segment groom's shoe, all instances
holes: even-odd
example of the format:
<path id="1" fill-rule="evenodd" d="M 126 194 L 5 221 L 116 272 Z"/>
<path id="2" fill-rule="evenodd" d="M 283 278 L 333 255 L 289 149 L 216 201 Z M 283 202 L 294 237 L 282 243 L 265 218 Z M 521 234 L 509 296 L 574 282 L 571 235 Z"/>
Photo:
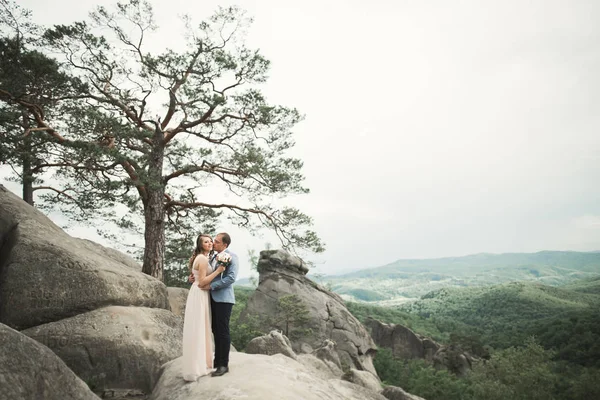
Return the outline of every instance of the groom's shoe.
<path id="1" fill-rule="evenodd" d="M 221 376 L 230 371 L 229 370 L 228 367 L 219 367 L 215 370 L 217 371 L 212 372 L 211 376 L 214 377 L 216 377 Z"/>

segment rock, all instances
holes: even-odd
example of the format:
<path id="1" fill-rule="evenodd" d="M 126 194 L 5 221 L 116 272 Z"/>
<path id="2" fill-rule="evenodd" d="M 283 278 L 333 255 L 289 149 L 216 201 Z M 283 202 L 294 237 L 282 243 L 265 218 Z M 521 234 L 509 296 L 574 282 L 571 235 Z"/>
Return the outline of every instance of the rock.
<path id="1" fill-rule="evenodd" d="M 425 360 L 432 361 L 436 353 L 440 348 L 440 344 L 429 338 L 422 338 L 423 352 Z"/>
<path id="2" fill-rule="evenodd" d="M 279 332 L 275 331 L 271 331 L 269 334 L 254 338 L 246 345 L 245 352 L 249 354 L 260 354 L 267 355 L 282 354 L 296 360 L 296 355 L 292 349 L 291 344 L 288 338 Z"/>
<path id="3" fill-rule="evenodd" d="M 288 275 L 303 278 L 309 271 L 309 269 L 302 259 L 296 256 L 291 255 L 289 252 L 281 250 L 266 250 L 261 252 L 257 267 L 259 274 L 259 282 L 262 277 L 267 277 L 270 273 L 279 274 L 282 269 L 286 271 Z"/>
<path id="4" fill-rule="evenodd" d="M 386 400 L 384 396 L 377 392 L 375 392 L 366 388 L 344 380 L 337 380 L 329 380 L 329 383 L 334 387 L 336 391 L 342 394 L 344 399 L 353 400 L 371 399 L 382 400 Z"/>
<path id="5" fill-rule="evenodd" d="M 181 377 L 182 358 L 175 359 L 163 366 L 160 378 L 150 398 L 152 400 L 190 400 L 195 399 L 214 400 L 235 399 L 254 400 L 275 399 L 298 400 L 385 400 L 380 394 L 352 384 L 338 380 L 327 380 L 315 375 L 299 362 L 281 354 L 270 356 L 254 354 L 239 353 L 231 353 L 229 366 L 230 370 L 224 377 L 214 378 L 207 376 L 199 378 L 197 382 L 185 383 Z"/>
<path id="6" fill-rule="evenodd" d="M 381 389 L 381 383 L 378 377 L 367 371 L 359 371 L 354 369 L 350 369 L 342 375 L 342 380 L 344 380 L 366 388 L 376 392 L 379 392 Z"/>
<path id="7" fill-rule="evenodd" d="M 115 389 L 137 389 L 149 394 L 158 378 L 158 372 L 163 364 L 182 355 L 182 319 L 166 310 L 137 307 L 110 306 L 62 320 L 27 329 L 22 332 L 53 350 L 69 367 L 95 391 Z"/>
<path id="8" fill-rule="evenodd" d="M 461 376 L 465 376 L 472 368 L 473 358 L 468 353 L 464 352 L 452 345 L 448 346 L 444 346 L 434 355 L 433 364 L 436 369 L 446 369 L 455 374 Z"/>
<path id="9" fill-rule="evenodd" d="M 26 336 L 0 323 L 0 399 L 11 399 L 80 400 L 98 400 L 99 398 L 89 389 L 87 385 L 70 370 L 65 363 L 48 348 Z"/>
<path id="10" fill-rule="evenodd" d="M 424 359 L 426 353 L 424 344 L 422 338 L 409 329 L 401 325 L 390 324 L 386 324 L 371 318 L 369 318 L 367 325 L 370 329 L 373 340 L 379 346 L 391 349 L 395 358 L 402 359 Z M 429 353 L 433 347 L 436 352 L 435 342 L 428 340 L 427 344 Z"/>
<path id="11" fill-rule="evenodd" d="M 370 329 L 374 341 L 379 346 L 391 349 L 394 358 L 401 359 L 412 359 L 416 358 L 423 359 L 433 364 L 436 369 L 446 369 L 458 375 L 463 376 L 472 368 L 472 364 L 474 360 L 468 353 L 460 351 L 453 346 L 443 346 L 429 338 L 423 337 L 415 333 L 402 325 L 386 324 L 371 318 L 369 318 L 367 325 Z"/>
<path id="12" fill-rule="evenodd" d="M 117 250 L 107 247 L 101 245 L 95 242 L 86 239 L 82 239 L 82 246 L 89 246 L 90 250 L 95 252 L 99 252 L 119 263 L 124 265 L 130 268 L 135 271 L 142 272 L 142 265 L 136 260 L 130 256 Z"/>
<path id="13" fill-rule="evenodd" d="M 312 371 L 313 374 L 319 376 L 324 379 L 339 379 L 343 374 L 340 368 L 328 362 L 323 361 L 312 354 L 299 354 L 296 359 L 304 366 L 308 369 Z"/>
<path id="14" fill-rule="evenodd" d="M 308 322 L 302 326 L 293 328 L 310 329 L 296 336 L 289 334 L 293 350 L 297 353 L 302 353 L 305 348 L 319 348 L 326 339 L 332 340 L 337 343 L 336 350 L 343 367 L 369 371 L 376 375 L 371 359 L 376 352 L 376 346 L 365 328 L 346 308 L 343 301 L 338 295 L 327 290 L 304 276 L 308 269 L 301 259 L 281 250 L 261 251 L 258 265 L 259 277 L 259 285 L 248 301 L 246 309 L 242 312 L 241 321 L 245 321 L 251 317 L 260 318 L 264 316 L 274 317 L 279 314 L 278 299 L 287 295 L 295 295 L 308 311 Z M 273 318 L 264 318 L 260 321 L 263 332 L 275 329 L 287 332 L 281 322 L 273 322 Z"/>
<path id="15" fill-rule="evenodd" d="M 388 386 L 380 393 L 389 400 L 425 400 L 424 398 L 405 392 L 402 388 L 393 386 Z"/>
<path id="16" fill-rule="evenodd" d="M 126 255 L 118 255 L 116 251 L 88 241 L 71 237 L 40 212 L 0 185 L 0 241 L 3 245 L 0 249 L 0 322 L 19 330 L 63 319 L 108 305 L 137 306 L 168 309 L 167 288 L 162 282 L 138 271 Z"/>
<path id="17" fill-rule="evenodd" d="M 308 344 L 304 342 L 302 343 L 300 343 L 300 349 L 299 353 L 309 354 L 313 353 L 313 348 Z"/>
<path id="18" fill-rule="evenodd" d="M 311 365 L 319 370 L 325 370 L 330 378 L 340 378 L 343 374 L 341 363 L 333 341 L 326 339 L 322 346 L 312 352 L 310 356 L 318 361 L 318 363 L 309 358 L 305 361 L 310 361 Z M 309 353 L 304 355 L 309 356 Z"/>
<path id="19" fill-rule="evenodd" d="M 189 291 L 189 289 L 176 287 L 167 287 L 168 299 L 171 311 L 176 315 L 183 318 L 185 314 L 185 308 Z"/>
<path id="20" fill-rule="evenodd" d="M 326 339 L 321 347 L 315 350 L 313 353 L 317 358 L 325 362 L 331 363 L 341 370 L 341 363 L 338 354 L 336 350 L 336 344 L 332 340 Z"/>

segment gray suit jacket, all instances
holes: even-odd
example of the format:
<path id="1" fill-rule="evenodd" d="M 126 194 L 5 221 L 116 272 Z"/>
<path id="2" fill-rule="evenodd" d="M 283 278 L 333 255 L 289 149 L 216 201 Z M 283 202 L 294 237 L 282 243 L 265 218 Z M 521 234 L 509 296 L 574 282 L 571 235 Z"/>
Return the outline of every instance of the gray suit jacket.
<path id="1" fill-rule="evenodd" d="M 235 304 L 235 297 L 233 288 L 233 284 L 236 280 L 239 268 L 239 263 L 237 255 L 228 249 L 224 251 L 231 256 L 231 265 L 221 274 L 214 278 L 210 285 L 211 290 L 210 291 L 212 299 L 216 302 L 221 303 L 228 303 Z M 214 267 L 217 261 L 212 259 L 210 261 L 212 266 Z"/>

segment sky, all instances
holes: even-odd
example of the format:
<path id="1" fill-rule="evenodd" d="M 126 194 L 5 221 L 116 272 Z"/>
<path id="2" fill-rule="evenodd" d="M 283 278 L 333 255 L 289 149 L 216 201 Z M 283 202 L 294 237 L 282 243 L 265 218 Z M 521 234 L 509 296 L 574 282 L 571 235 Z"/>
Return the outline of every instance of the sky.
<path id="1" fill-rule="evenodd" d="M 209 16 L 218 5 L 238 4 L 255 18 L 246 41 L 273 62 L 268 82 L 261 87 L 271 102 L 296 107 L 307 117 L 295 129 L 297 144 L 293 153 L 304 161 L 305 184 L 312 192 L 291 201 L 314 218 L 314 227 L 327 245 L 326 253 L 312 257 L 318 273 L 333 274 L 383 265 L 404 258 L 431 258 L 479 253 L 530 252 L 545 250 L 600 251 L 600 23 L 600 2 L 592 0 L 547 0 L 381 1 L 247 0 L 236 2 L 210 1 L 152 0 L 162 34 L 153 45 L 158 48 L 176 43 L 181 27 L 178 16 L 187 12 L 196 22 Z M 37 23 L 68 23 L 83 19 L 96 4 L 111 5 L 113 1 L 22 0 L 18 3 L 32 10 Z M 223 225 L 233 236 L 232 248 L 243 258 L 240 276 L 248 276 L 251 267 L 244 260 L 248 249 L 262 250 L 267 242 L 278 247 L 270 233 L 258 238 Z M 91 228 L 70 228 L 69 233 L 95 239 Z"/>

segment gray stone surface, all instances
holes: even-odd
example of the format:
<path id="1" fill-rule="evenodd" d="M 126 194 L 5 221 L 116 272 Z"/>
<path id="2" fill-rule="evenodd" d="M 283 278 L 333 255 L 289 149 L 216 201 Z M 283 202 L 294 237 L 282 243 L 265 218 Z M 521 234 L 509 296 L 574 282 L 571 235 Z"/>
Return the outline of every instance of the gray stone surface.
<path id="1" fill-rule="evenodd" d="M 170 305 L 170 310 L 176 315 L 184 318 L 187 299 L 189 293 L 189 289 L 176 287 L 168 287 L 167 289 L 169 305 Z"/>
<path id="2" fill-rule="evenodd" d="M 388 386 L 380 393 L 389 400 L 425 400 L 424 398 L 411 394 L 403 390 L 402 388 L 393 386 Z"/>
<path id="3" fill-rule="evenodd" d="M 416 334 L 408 328 L 401 325 L 383 323 L 374 319 L 369 318 L 367 325 L 370 330 L 371 335 L 375 343 L 379 346 L 391 349 L 394 357 L 401 359 L 425 359 L 428 353 L 430 362 L 433 356 L 440 346 L 428 338 L 425 344 L 422 337 Z"/>
<path id="4" fill-rule="evenodd" d="M 57 400 L 98 400 L 99 398 L 89 389 L 87 385 L 70 370 L 65 363 L 48 348 L 17 331 L 10 328 L 4 324 L 0 324 L 0 400 L 34 399 Z"/>
<path id="5" fill-rule="evenodd" d="M 385 400 L 385 397 L 379 393 L 371 390 L 359 385 L 343 380 L 336 379 L 332 380 L 329 380 L 329 382 L 335 389 L 338 393 L 342 394 L 344 399 L 350 399 L 357 400 L 362 399 Z"/>
<path id="6" fill-rule="evenodd" d="M 342 377 L 342 380 L 344 380 L 366 388 L 374 391 L 378 392 L 382 389 L 380 381 L 378 377 L 367 371 L 362 371 L 351 369 L 346 371 Z"/>
<path id="7" fill-rule="evenodd" d="M 386 400 L 382 395 L 351 383 L 338 380 L 328 380 L 316 375 L 299 362 L 281 354 L 271 356 L 241 353 L 231 353 L 229 366 L 230 372 L 219 378 L 207 376 L 199 378 L 196 382 L 186 383 L 181 379 L 181 358 L 171 361 L 164 366 L 159 380 L 150 398 L 152 400 L 190 400 L 194 399 L 213 400 L 238 399 L 251 400 L 279 399 L 292 400 Z"/>
<path id="8" fill-rule="evenodd" d="M 435 354 L 433 360 L 433 364 L 436 369 L 446 369 L 459 376 L 464 376 L 472 370 L 473 359 L 467 352 L 463 352 L 459 349 L 453 346 L 442 346 Z"/>
<path id="9" fill-rule="evenodd" d="M 336 350 L 343 367 L 369 371 L 376 375 L 372 362 L 372 358 L 376 351 L 376 346 L 365 328 L 346 308 L 343 301 L 338 295 L 327 290 L 304 276 L 308 269 L 300 259 L 280 250 L 261 251 L 258 267 L 259 273 L 259 285 L 249 300 L 246 308 L 241 315 L 242 322 L 249 316 L 260 318 L 264 316 L 274 316 L 278 314 L 278 298 L 288 295 L 296 295 L 309 311 L 309 321 L 300 328 L 310 329 L 311 333 L 296 337 L 290 336 L 293 349 L 297 354 L 301 353 L 303 348 L 319 348 L 327 338 L 337 343 Z M 269 331 L 275 329 L 284 331 L 284 326 L 278 326 L 268 319 L 262 318 L 262 331 Z"/>
<path id="10" fill-rule="evenodd" d="M 158 378 L 158 372 L 163 364 L 182 355 L 182 319 L 167 310 L 137 307 L 110 306 L 69 318 L 24 330 L 24 334 L 46 345 L 55 353 L 82 379 L 95 391 L 114 389 L 137 389 L 149 394 Z"/>
<path id="11" fill-rule="evenodd" d="M 282 354 L 296 360 L 296 355 L 291 346 L 291 343 L 288 338 L 279 332 L 275 331 L 271 331 L 269 334 L 254 338 L 246 345 L 245 352 L 249 354 L 260 354 L 267 355 Z"/>
<path id="12" fill-rule="evenodd" d="M 433 364 L 436 369 L 446 369 L 458 375 L 463 376 L 471 370 L 474 359 L 467 352 L 463 352 L 451 346 L 443 346 L 429 338 L 416 334 L 408 328 L 401 325 L 383 323 L 370 317 L 367 323 L 373 339 L 377 345 L 391 350 L 394 357 L 398 359 L 423 359 Z"/>
<path id="13" fill-rule="evenodd" d="M 312 371 L 313 374 L 319 376 L 324 379 L 340 379 L 343 374 L 341 370 L 336 366 L 329 362 L 324 361 L 318 358 L 312 354 L 299 354 L 296 359 L 303 365 L 308 369 Z"/>
<path id="14" fill-rule="evenodd" d="M 158 280 L 136 270 L 127 256 L 89 241 L 71 237 L 40 212 L 0 185 L 0 283 L 0 322 L 19 330 L 69 317 L 108 305 L 139 306 L 165 309 L 169 308 L 166 286 Z"/>

